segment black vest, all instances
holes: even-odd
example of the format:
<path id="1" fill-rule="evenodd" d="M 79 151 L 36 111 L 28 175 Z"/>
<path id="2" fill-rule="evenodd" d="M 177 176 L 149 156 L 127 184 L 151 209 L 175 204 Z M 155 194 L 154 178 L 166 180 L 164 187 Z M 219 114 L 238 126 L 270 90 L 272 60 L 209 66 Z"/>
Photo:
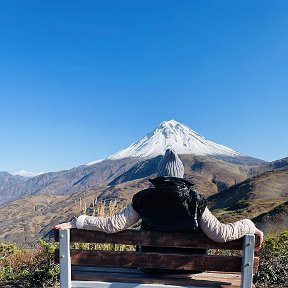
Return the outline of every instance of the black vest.
<path id="1" fill-rule="evenodd" d="M 141 191 L 134 195 L 132 202 L 133 209 L 142 217 L 142 224 L 141 228 L 145 230 L 186 231 L 198 231 L 198 220 L 201 216 L 206 206 L 206 200 L 197 192 L 191 188 L 192 184 L 182 178 L 168 177 L 160 177 L 150 181 L 155 188 L 151 188 Z"/>

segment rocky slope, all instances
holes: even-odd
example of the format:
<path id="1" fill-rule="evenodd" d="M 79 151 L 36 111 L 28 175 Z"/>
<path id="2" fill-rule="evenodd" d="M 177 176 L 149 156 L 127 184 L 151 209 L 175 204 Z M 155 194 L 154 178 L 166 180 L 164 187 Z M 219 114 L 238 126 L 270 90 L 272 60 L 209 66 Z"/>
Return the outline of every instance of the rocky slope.
<path id="1" fill-rule="evenodd" d="M 288 169 L 288 157 L 287 157 L 285 158 L 284 158 L 270 162 L 263 163 L 259 165 L 251 166 L 250 170 L 248 174 L 249 177 L 252 177 L 269 171 L 278 170 L 283 170 Z"/>
<path id="2" fill-rule="evenodd" d="M 5 189 L 11 186 L 17 185 L 23 183 L 28 179 L 26 178 L 21 176 L 15 175 L 13 175 L 5 171 L 1 171 L 0 174 L 0 189 Z"/>
<path id="3" fill-rule="evenodd" d="M 16 200 L 10 202 L 5 205 L 0 206 L 0 218 L 6 221 L 0 221 L 0 242 L 15 242 L 21 245 L 33 247 L 39 239 L 53 237 L 53 228 L 55 224 L 61 223 L 70 220 L 75 216 L 78 216 L 83 213 L 88 214 L 91 209 L 96 203 L 100 203 L 105 200 L 117 199 L 117 208 L 113 211 L 116 212 L 130 201 L 132 196 L 141 188 L 147 187 L 148 183 L 148 179 L 140 179 L 142 180 L 133 181 L 115 186 L 102 188 L 97 190 L 91 190 L 70 195 L 32 195 Z"/>
<path id="4" fill-rule="evenodd" d="M 202 193 L 207 196 L 220 191 L 237 183 L 245 180 L 250 170 L 249 165 L 243 165 L 227 162 L 226 161 L 207 156 L 181 155 L 179 156 L 183 163 L 185 168 L 185 179 L 195 183 L 195 187 Z M 113 181 L 108 184 L 113 185 L 146 177 L 156 177 L 156 170 L 158 163 L 161 158 L 159 155 L 158 157 L 140 162 L 134 165 L 131 169 L 117 177 Z"/>
<path id="5" fill-rule="evenodd" d="M 213 195 L 208 198 L 210 206 L 221 220 L 227 222 L 240 219 L 244 217 L 254 218 L 259 215 L 270 211 L 279 205 L 285 203 L 288 199 L 288 169 L 270 171 L 248 179 L 225 190 Z M 275 224 L 277 226 L 276 221 Z"/>
<path id="6" fill-rule="evenodd" d="M 259 229 L 264 230 L 266 235 L 273 234 L 271 235 L 277 234 L 280 232 L 288 229 L 288 201 L 287 201 L 282 204 L 276 207 L 268 212 L 262 214 L 254 218 L 253 221 Z"/>

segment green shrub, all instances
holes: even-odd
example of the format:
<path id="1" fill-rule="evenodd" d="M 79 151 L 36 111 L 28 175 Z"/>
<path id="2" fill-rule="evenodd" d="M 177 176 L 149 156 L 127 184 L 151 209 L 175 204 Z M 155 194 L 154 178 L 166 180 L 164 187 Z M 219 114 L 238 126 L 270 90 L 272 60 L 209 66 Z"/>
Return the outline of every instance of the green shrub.
<path id="1" fill-rule="evenodd" d="M 0 282 L 12 281 L 16 281 L 21 284 L 21 287 L 37 287 L 52 286 L 58 281 L 59 271 L 59 266 L 55 264 L 53 259 L 56 245 L 52 243 L 48 243 L 41 241 L 36 249 L 26 249 L 20 248 L 14 243 L 0 243 Z"/>
<path id="2" fill-rule="evenodd" d="M 288 230 L 278 236 L 270 237 L 265 240 L 264 245 L 260 252 L 257 253 L 260 258 L 260 262 L 259 266 L 258 271 L 254 276 L 254 282 L 257 286 L 272 287 L 272 285 L 276 285 L 276 287 L 284 287 L 284 285 L 287 285 L 288 273 Z"/>

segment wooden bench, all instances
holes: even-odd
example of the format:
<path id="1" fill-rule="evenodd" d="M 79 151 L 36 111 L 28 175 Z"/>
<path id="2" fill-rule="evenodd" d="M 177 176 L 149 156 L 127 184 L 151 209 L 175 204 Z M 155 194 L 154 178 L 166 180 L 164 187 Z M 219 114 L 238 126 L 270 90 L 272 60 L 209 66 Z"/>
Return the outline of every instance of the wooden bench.
<path id="1" fill-rule="evenodd" d="M 236 287 L 247 288 L 253 287 L 252 278 L 259 264 L 259 257 L 254 257 L 255 235 L 246 235 L 241 239 L 225 243 L 217 243 L 209 239 L 202 233 L 187 233 L 134 230 L 128 230 L 113 234 L 108 234 L 101 232 L 72 229 L 70 230 L 55 230 L 55 241 L 60 242 L 59 252 L 55 256 L 60 263 L 60 288 L 80 287 L 111 288 L 145 288 L 152 287 L 156 288 L 197 287 L 221 287 L 232 288 Z M 70 242 L 83 243 L 106 243 L 164 247 L 186 247 L 227 250 L 242 250 L 242 256 L 202 255 L 172 254 L 129 251 L 109 251 L 70 249 Z M 186 275 L 151 276 L 144 274 L 138 268 L 152 268 L 186 270 L 195 270 L 206 271 L 200 274 Z M 255 241 L 260 241 L 258 236 Z"/>

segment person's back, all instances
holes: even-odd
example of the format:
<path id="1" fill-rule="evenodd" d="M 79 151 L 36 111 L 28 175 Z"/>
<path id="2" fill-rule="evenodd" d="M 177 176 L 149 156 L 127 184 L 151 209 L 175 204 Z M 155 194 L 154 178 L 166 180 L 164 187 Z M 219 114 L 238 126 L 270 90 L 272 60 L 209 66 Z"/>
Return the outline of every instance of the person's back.
<path id="1" fill-rule="evenodd" d="M 201 195 L 190 188 L 191 184 L 183 179 L 174 177 L 159 177 L 150 181 L 154 187 L 139 192 L 133 197 L 132 206 L 142 218 L 142 224 L 141 228 L 147 230 L 185 231 L 198 231 L 198 219 L 202 214 L 206 206 L 206 200 Z"/>

